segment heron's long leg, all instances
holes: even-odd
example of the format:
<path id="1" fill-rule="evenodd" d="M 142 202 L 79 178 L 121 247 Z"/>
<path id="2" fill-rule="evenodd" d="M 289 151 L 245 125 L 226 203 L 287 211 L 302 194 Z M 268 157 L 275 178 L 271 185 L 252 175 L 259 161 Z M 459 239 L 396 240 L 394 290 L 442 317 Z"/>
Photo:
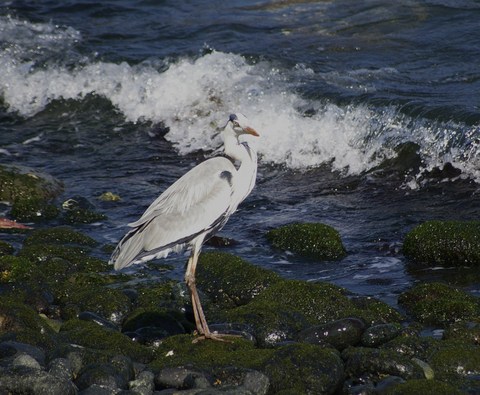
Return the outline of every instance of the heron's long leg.
<path id="1" fill-rule="evenodd" d="M 202 335 L 204 335 L 207 337 L 211 334 L 207 323 L 205 317 L 199 296 L 196 287 L 195 273 L 198 260 L 199 252 L 196 248 L 193 248 L 192 253 L 188 261 L 188 263 L 185 278 L 186 283 L 190 290 L 192 300 L 192 304 L 197 331 Z"/>

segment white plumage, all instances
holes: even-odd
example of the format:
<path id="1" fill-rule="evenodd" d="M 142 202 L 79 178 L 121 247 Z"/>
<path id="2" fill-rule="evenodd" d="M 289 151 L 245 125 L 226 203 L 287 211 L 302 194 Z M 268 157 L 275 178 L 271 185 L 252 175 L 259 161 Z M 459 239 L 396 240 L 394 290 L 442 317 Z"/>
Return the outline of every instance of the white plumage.
<path id="1" fill-rule="evenodd" d="M 257 132 L 249 126 L 246 117 L 241 114 L 231 114 L 223 132 L 225 153 L 231 160 L 224 157 L 218 157 L 209 159 L 190 170 L 162 193 L 147 209 L 139 220 L 129 224 L 133 229 L 128 232 L 119 243 L 113 253 L 110 261 L 117 271 L 133 264 L 167 256 L 171 252 L 177 252 L 186 247 L 191 247 L 192 251 L 188 263 L 185 278 L 191 292 L 193 309 L 198 332 L 205 338 L 219 339 L 219 335 L 214 335 L 209 331 L 195 286 L 195 271 L 199 253 L 204 241 L 224 226 L 230 216 L 251 191 L 255 183 L 257 164 L 256 152 L 246 143 L 241 143 L 238 138 L 243 134 L 258 136 Z M 238 168 L 231 162 L 236 160 Z"/>

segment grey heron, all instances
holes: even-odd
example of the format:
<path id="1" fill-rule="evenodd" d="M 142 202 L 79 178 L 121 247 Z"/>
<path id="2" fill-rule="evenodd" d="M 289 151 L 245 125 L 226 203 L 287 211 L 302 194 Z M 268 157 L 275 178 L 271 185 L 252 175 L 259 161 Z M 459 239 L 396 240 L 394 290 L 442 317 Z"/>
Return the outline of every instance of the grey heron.
<path id="1" fill-rule="evenodd" d="M 129 224 L 132 229 L 119 242 L 110 259 L 116 271 L 134 264 L 165 257 L 171 252 L 178 252 L 186 248 L 191 248 L 185 275 L 185 281 L 190 291 L 196 327 L 201 338 L 221 340 L 221 335 L 212 333 L 208 326 L 198 294 L 195 281 L 195 273 L 199 255 L 204 242 L 222 228 L 241 202 L 248 196 L 254 187 L 257 170 L 257 154 L 246 142 L 240 142 L 239 137 L 244 134 L 258 136 L 257 132 L 249 126 L 247 118 L 241 114 L 231 114 L 223 131 L 224 149 L 227 158 L 222 156 L 208 159 L 186 173 L 163 192 L 146 210 L 139 220 Z"/>

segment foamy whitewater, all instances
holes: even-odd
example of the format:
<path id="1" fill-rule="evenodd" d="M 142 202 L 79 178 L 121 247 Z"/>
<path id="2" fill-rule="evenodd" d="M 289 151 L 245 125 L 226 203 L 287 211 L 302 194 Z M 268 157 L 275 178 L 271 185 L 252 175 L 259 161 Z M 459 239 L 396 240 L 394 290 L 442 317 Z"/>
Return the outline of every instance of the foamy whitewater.
<path id="1" fill-rule="evenodd" d="M 134 66 L 125 62 L 113 63 L 98 60 L 95 56 L 81 57 L 74 49 L 82 40 L 80 32 L 71 27 L 59 26 L 49 23 L 32 23 L 9 16 L 0 17 L 0 41 L 11 43 L 0 48 L 0 95 L 8 111 L 26 117 L 33 117 L 55 100 L 82 100 L 90 95 L 97 95 L 107 99 L 131 122 L 162 122 L 170 129 L 166 137 L 182 155 L 199 150 L 213 150 L 220 141 L 211 142 L 216 130 L 224 125 L 226 114 L 236 111 L 246 114 L 262 135 L 257 148 L 263 161 L 300 170 L 327 164 L 344 175 L 358 175 L 373 169 L 387 159 L 395 157 L 397 145 L 408 142 L 418 144 L 424 171 L 450 164 L 462 171 L 462 177 L 471 177 L 480 183 L 480 169 L 478 127 L 452 122 L 434 121 L 406 116 L 394 106 L 373 107 L 366 104 L 337 105 L 325 100 L 309 100 L 299 95 L 297 80 L 317 78 L 333 85 L 343 84 L 350 78 L 364 78 L 365 70 L 360 70 L 346 77 L 335 72 L 316 75 L 314 71 L 300 64 L 289 70 L 281 70 L 267 61 L 249 61 L 241 55 L 210 50 L 196 57 L 182 57 L 167 62 L 159 61 L 154 65 L 148 58 Z M 404 183 L 412 189 L 421 186 L 414 177 Z M 375 69 L 378 74 L 396 74 L 396 69 Z M 363 82 L 358 89 L 366 89 Z"/>

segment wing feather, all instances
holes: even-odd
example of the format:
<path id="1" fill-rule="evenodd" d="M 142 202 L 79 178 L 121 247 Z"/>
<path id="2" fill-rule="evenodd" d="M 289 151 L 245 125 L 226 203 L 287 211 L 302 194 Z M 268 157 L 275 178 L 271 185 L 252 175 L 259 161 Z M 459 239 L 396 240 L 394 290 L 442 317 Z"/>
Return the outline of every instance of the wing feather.
<path id="1" fill-rule="evenodd" d="M 128 266 L 141 260 L 145 261 L 157 257 L 165 256 L 171 251 L 175 251 L 184 246 L 199 235 L 209 231 L 214 226 L 223 225 L 231 214 L 232 178 L 237 170 L 227 158 L 217 157 L 208 160 L 200 164 L 188 172 L 163 192 L 147 209 L 139 220 L 128 225 L 133 228 L 121 241 L 112 255 L 110 262 L 115 264 L 116 269 Z"/>

